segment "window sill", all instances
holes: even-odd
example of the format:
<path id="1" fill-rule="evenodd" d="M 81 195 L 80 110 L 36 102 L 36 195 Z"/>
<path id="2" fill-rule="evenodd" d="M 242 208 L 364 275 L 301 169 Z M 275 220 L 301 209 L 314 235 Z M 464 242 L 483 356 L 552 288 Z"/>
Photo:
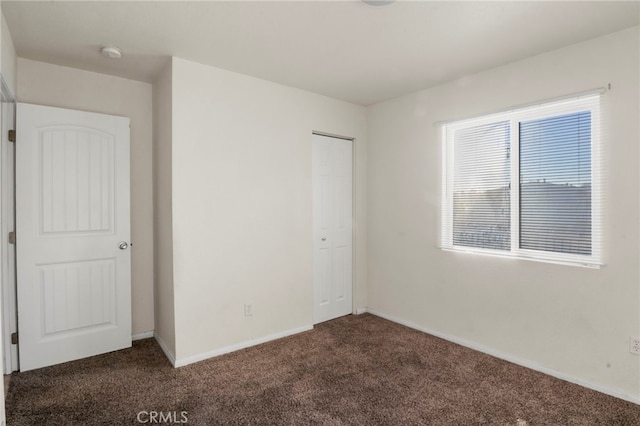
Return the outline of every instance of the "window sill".
<path id="1" fill-rule="evenodd" d="M 594 269 L 599 269 L 604 265 L 592 259 L 572 259 L 549 257 L 531 254 L 530 256 L 527 252 L 519 253 L 506 253 L 498 251 L 477 249 L 461 247 L 440 247 L 444 251 L 468 255 L 476 255 L 494 257 L 515 260 L 521 260 L 545 263 Z"/>

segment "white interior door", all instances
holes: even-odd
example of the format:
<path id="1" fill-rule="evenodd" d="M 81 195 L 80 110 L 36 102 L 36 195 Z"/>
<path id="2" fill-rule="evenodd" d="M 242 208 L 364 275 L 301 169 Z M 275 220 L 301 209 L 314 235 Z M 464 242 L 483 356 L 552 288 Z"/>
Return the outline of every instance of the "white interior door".
<path id="1" fill-rule="evenodd" d="M 314 308 L 314 324 L 349 314 L 352 310 L 352 213 L 353 209 L 352 190 L 352 161 L 353 141 L 317 135 L 313 134 L 313 161 L 312 165 L 313 195 L 313 262 Z"/>
<path id="2" fill-rule="evenodd" d="M 16 238 L 18 318 L 20 371 L 24 371 L 120 349 L 131 346 L 131 334 L 129 156 L 129 118 L 18 103 L 16 115 Z"/>

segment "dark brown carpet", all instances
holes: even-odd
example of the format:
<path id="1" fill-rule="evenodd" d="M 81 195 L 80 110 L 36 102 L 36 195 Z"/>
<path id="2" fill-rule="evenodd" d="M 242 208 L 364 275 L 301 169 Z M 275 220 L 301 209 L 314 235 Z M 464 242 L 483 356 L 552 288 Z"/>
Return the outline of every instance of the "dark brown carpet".
<path id="1" fill-rule="evenodd" d="M 640 425 L 640 406 L 571 384 L 373 316 L 366 315 L 345 317 L 319 325 L 312 331 L 176 369 L 172 368 L 153 339 L 134 342 L 134 348 L 12 376 L 7 401 L 8 425 L 136 425 L 139 411 L 163 412 L 164 420 L 184 420 L 180 412 L 185 411 L 189 425 L 244 424 L 295 425 L 312 424 L 335 425 L 402 425 L 406 424 L 463 425 L 479 424 L 504 425 Z M 144 412 L 140 420 L 150 421 Z"/>

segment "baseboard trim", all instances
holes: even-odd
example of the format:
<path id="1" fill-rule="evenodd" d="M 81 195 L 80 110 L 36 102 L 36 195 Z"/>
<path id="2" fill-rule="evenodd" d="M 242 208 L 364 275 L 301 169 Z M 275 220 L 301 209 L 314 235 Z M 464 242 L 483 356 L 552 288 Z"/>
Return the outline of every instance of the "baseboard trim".
<path id="1" fill-rule="evenodd" d="M 287 330 L 262 337 L 245 341 L 217 349 L 186 357 L 177 359 L 173 362 L 174 367 L 180 367 L 232 352 L 271 341 L 286 337 L 313 329 L 313 325 L 306 325 L 304 326 Z"/>
<path id="2" fill-rule="evenodd" d="M 368 312 L 367 307 L 360 307 L 362 308 L 357 308 L 355 313 L 356 315 L 360 315 Z"/>
<path id="3" fill-rule="evenodd" d="M 592 383 L 576 377 L 551 369 L 541 366 L 535 362 L 505 353 L 474 342 L 424 327 L 407 320 L 373 309 L 367 307 L 366 311 L 371 314 L 405 326 L 443 339 L 469 348 L 507 361 L 533 370 L 541 372 L 565 381 L 609 395 L 630 402 L 640 405 L 640 396 L 633 396 L 607 387 Z"/>
<path id="4" fill-rule="evenodd" d="M 176 368 L 176 361 L 175 356 L 171 352 L 165 342 L 160 338 L 158 334 L 154 332 L 153 336 L 161 348 L 167 358 L 174 368 L 175 366 Z"/>
<path id="5" fill-rule="evenodd" d="M 140 340 L 154 337 L 154 332 L 152 329 L 151 331 L 147 331 L 145 332 L 139 333 L 132 335 L 132 341 Z"/>

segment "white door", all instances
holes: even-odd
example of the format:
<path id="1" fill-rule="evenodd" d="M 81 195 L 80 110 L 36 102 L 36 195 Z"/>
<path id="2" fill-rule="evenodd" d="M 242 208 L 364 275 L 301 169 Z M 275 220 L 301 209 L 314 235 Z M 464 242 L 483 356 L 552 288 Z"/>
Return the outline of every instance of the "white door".
<path id="1" fill-rule="evenodd" d="M 313 134 L 313 158 L 312 169 L 313 191 L 313 262 L 314 308 L 314 324 L 352 313 L 352 150 L 353 141 L 317 135 Z"/>
<path id="2" fill-rule="evenodd" d="M 130 235 L 129 166 L 129 118 L 26 104 L 17 104 L 16 179 L 16 239 L 18 318 L 20 371 L 24 371 L 125 348 L 131 346 Z"/>

